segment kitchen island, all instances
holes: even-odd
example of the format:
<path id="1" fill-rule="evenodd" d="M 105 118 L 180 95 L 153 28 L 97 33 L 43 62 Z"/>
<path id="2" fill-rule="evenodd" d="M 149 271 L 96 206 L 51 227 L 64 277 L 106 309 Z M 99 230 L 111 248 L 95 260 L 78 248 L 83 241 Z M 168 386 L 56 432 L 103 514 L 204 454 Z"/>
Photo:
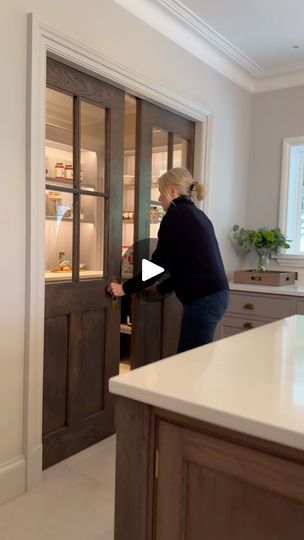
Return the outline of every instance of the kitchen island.
<path id="1" fill-rule="evenodd" d="M 115 523 L 115 540 L 302 540 L 304 536 L 304 316 L 296 315 L 151 364 L 110 380 L 110 391 L 116 395 L 116 416 L 117 438 Z"/>

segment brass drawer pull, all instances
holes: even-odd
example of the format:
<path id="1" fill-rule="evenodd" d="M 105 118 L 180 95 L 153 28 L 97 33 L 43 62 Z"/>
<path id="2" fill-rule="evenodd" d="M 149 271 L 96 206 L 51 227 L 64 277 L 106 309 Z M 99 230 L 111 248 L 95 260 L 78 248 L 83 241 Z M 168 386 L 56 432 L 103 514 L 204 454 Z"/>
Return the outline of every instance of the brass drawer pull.
<path id="1" fill-rule="evenodd" d="M 254 328 L 253 325 L 253 323 L 251 322 L 246 322 L 243 324 L 243 328 L 247 329 L 251 329 Z"/>
<path id="2" fill-rule="evenodd" d="M 244 304 L 243 308 L 247 310 L 254 310 L 255 308 L 254 304 L 252 303 L 248 303 Z"/>

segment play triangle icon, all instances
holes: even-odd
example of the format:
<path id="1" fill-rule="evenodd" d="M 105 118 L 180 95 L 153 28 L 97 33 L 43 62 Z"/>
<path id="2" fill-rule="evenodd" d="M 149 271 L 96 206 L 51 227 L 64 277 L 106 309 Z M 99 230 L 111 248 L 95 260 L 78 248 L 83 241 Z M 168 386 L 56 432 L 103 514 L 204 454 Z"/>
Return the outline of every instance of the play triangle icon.
<path id="1" fill-rule="evenodd" d="M 146 281 L 155 276 L 164 272 L 164 268 L 161 267 L 143 258 L 142 263 L 142 281 Z"/>

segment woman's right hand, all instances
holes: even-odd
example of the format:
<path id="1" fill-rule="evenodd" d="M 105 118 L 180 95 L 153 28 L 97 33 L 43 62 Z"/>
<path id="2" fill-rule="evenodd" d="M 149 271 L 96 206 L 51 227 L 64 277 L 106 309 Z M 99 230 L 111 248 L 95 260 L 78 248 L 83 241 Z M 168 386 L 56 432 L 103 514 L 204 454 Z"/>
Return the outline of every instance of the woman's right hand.
<path id="1" fill-rule="evenodd" d="M 157 294 L 159 294 L 157 289 L 157 285 L 155 284 L 152 285 L 144 289 L 144 292 L 150 295 Z"/>
<path id="2" fill-rule="evenodd" d="M 120 297 L 125 295 L 125 292 L 123 291 L 122 284 L 112 282 L 108 284 L 107 288 L 107 292 L 110 294 L 114 297 Z"/>

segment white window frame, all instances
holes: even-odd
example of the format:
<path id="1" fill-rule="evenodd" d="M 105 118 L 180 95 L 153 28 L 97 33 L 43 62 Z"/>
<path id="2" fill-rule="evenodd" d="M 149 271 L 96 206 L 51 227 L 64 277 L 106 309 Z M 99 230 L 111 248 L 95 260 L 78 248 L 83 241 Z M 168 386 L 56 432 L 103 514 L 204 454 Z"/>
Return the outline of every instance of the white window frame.
<path id="1" fill-rule="evenodd" d="M 283 233 L 288 234 L 288 209 L 290 197 L 290 190 L 294 189 L 294 205 L 298 207 L 301 203 L 300 198 L 300 187 L 293 185 L 292 187 L 292 176 L 295 177 L 295 171 L 291 171 L 291 153 L 293 149 L 300 146 L 304 146 L 304 136 L 283 139 L 282 154 L 281 186 L 280 197 L 279 222 L 279 226 Z M 291 252 L 289 250 L 282 250 L 279 256 L 274 256 L 279 264 L 286 266 L 293 266 L 304 267 L 304 252 L 296 251 Z M 294 226 L 295 228 L 299 228 L 299 224 Z"/>

